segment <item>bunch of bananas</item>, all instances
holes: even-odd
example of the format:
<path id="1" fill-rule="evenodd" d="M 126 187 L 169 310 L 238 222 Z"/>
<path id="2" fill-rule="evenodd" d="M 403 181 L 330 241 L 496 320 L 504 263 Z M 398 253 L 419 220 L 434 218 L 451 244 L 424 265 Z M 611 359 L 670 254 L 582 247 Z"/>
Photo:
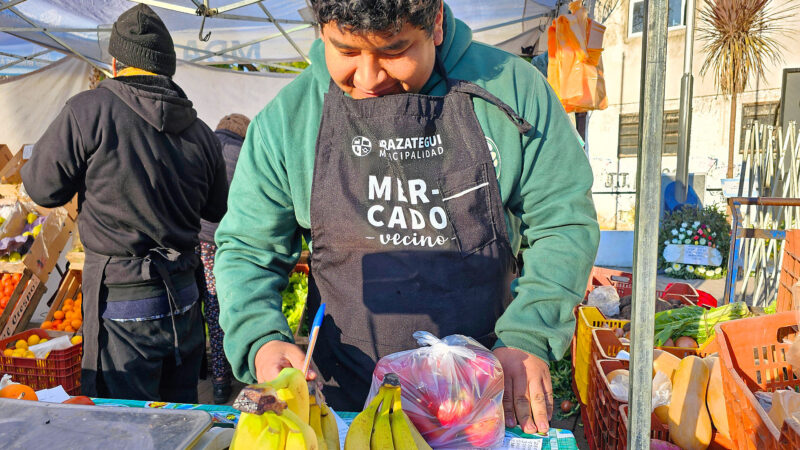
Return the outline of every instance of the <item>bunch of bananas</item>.
<path id="1" fill-rule="evenodd" d="M 239 394 L 233 405 L 242 412 L 231 445 L 231 450 L 248 450 L 252 449 L 269 450 L 340 450 L 338 430 L 334 415 L 316 390 L 308 386 L 302 371 L 292 368 L 284 368 L 278 377 L 271 381 L 245 387 Z"/>
<path id="2" fill-rule="evenodd" d="M 401 389 L 398 376 L 393 373 L 385 374 L 383 383 L 375 397 L 365 409 L 354 418 L 347 433 L 345 444 L 345 450 L 363 450 L 367 449 L 376 450 L 432 450 L 402 409 L 401 394 Z"/>

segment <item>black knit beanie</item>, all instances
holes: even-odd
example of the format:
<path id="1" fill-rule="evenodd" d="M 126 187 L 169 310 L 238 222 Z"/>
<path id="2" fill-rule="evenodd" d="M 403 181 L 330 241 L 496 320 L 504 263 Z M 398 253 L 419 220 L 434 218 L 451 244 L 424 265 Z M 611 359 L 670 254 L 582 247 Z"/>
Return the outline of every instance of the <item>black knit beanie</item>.
<path id="1" fill-rule="evenodd" d="M 169 76 L 174 75 L 176 68 L 176 56 L 172 39 L 168 30 L 158 15 L 148 6 L 144 4 L 139 4 L 122 13 L 113 25 L 108 48 L 109 54 L 127 66 L 141 69 L 158 74 Z"/>

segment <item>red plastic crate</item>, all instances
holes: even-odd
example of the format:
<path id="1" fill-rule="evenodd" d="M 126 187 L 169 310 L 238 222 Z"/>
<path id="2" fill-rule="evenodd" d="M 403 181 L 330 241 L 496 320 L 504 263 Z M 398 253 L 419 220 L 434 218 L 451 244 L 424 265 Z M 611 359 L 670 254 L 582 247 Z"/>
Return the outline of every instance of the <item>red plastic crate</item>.
<path id="1" fill-rule="evenodd" d="M 52 350 L 46 359 L 40 359 L 0 356 L 0 373 L 6 373 L 11 375 L 14 382 L 25 384 L 36 390 L 51 388 L 61 385 L 69 395 L 80 395 L 81 364 L 82 344 L 77 344 L 63 350 Z M 0 349 L 6 349 L 9 344 L 21 339 L 25 339 L 34 334 L 42 338 L 52 339 L 65 333 L 50 333 L 41 329 L 31 329 L 0 341 Z"/>
<path id="2" fill-rule="evenodd" d="M 602 286 L 614 286 L 621 297 L 632 294 L 632 279 L 633 275 L 631 273 L 594 266 L 592 270 L 588 281 L 585 295 L 585 299 L 588 295 L 595 287 Z"/>
<path id="3" fill-rule="evenodd" d="M 586 439 L 590 450 L 596 450 L 598 447 L 595 445 L 594 436 L 590 426 L 590 421 L 588 417 L 586 409 L 583 404 L 582 404 L 580 409 L 584 435 Z"/>
<path id="4" fill-rule="evenodd" d="M 619 369 L 628 369 L 629 365 L 627 361 L 611 360 L 598 360 L 593 367 L 590 378 L 589 397 L 587 416 L 598 448 L 609 449 L 615 449 L 618 441 L 619 417 L 619 407 L 627 402 L 618 399 L 611 393 L 607 376 L 613 371 Z"/>
<path id="5" fill-rule="evenodd" d="M 736 444 L 737 449 L 756 449 L 799 448 L 788 443 L 799 439 L 787 435 L 786 446 L 782 445 L 781 431 L 773 423 L 756 399 L 753 393 L 759 391 L 773 391 L 781 389 L 800 389 L 800 380 L 793 374 L 791 365 L 787 362 L 785 353 L 791 345 L 783 342 L 784 338 L 794 339 L 798 322 L 798 312 L 791 311 L 722 323 L 716 326 L 716 335 L 719 342 L 719 354 L 722 365 L 722 375 L 729 420 L 731 438 Z M 791 432 L 793 428 L 788 428 L 787 433 Z"/>

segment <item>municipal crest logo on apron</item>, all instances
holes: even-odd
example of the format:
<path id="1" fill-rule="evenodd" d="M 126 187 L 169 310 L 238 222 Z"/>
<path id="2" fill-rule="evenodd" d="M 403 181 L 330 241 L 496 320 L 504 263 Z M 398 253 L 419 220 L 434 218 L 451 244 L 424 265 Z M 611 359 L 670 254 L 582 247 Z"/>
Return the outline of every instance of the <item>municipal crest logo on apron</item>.
<path id="1" fill-rule="evenodd" d="M 371 152 L 372 148 L 371 140 L 366 137 L 362 136 L 356 136 L 352 141 L 352 147 L 353 153 L 357 156 L 362 157 L 367 155 Z"/>
<path id="2" fill-rule="evenodd" d="M 486 139 L 487 143 L 490 153 L 493 165 L 495 169 L 498 179 L 500 175 L 501 166 L 500 153 L 498 148 L 496 144 L 492 139 L 487 136 Z"/>

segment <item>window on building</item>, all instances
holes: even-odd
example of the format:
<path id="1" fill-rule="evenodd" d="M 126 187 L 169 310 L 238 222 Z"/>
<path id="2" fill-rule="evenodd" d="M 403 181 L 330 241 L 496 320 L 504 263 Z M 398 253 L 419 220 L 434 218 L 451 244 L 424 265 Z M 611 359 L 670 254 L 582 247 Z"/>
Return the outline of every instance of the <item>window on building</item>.
<path id="1" fill-rule="evenodd" d="M 766 125 L 776 125 L 779 112 L 780 102 L 777 101 L 773 102 L 762 102 L 746 104 L 743 105 L 740 138 L 740 151 L 744 151 L 746 143 L 746 131 L 751 128 L 754 122 L 757 121 L 761 124 Z"/>
<path id="2" fill-rule="evenodd" d="M 618 157 L 636 157 L 638 148 L 639 114 L 624 114 L 620 116 L 619 134 Z M 677 155 L 679 131 L 679 111 L 666 111 L 664 114 L 662 156 L 673 156 Z"/>
<path id="3" fill-rule="evenodd" d="M 629 35 L 637 35 L 643 32 L 645 20 L 644 14 L 645 6 L 644 0 L 631 0 L 629 7 Z M 669 9 L 668 12 L 668 27 L 677 27 L 685 25 L 685 0 L 668 0 Z"/>

